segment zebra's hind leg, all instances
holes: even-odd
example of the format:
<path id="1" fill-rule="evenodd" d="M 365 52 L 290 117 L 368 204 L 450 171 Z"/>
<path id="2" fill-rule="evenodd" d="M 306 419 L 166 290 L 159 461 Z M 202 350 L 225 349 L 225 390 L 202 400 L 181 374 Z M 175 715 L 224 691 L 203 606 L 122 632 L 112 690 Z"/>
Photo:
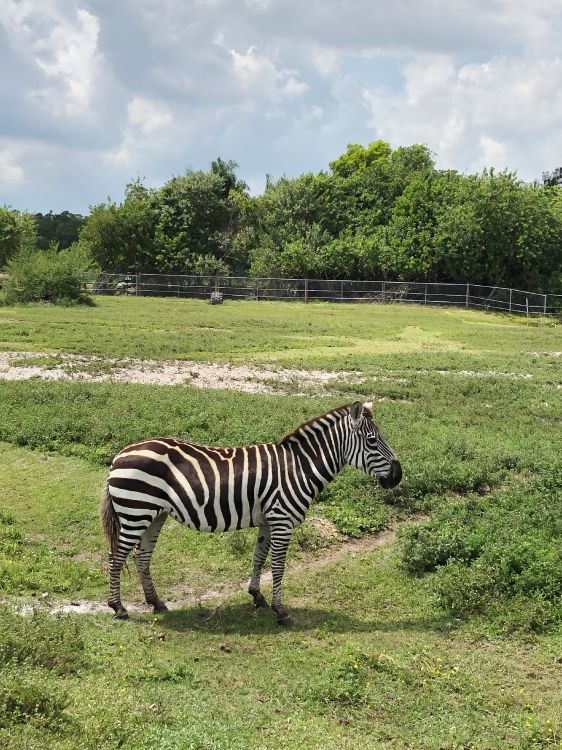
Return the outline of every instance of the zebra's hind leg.
<path id="1" fill-rule="evenodd" d="M 135 562 L 144 593 L 146 602 L 154 607 L 154 612 L 166 611 L 167 607 L 163 601 L 158 597 L 150 572 L 150 563 L 152 554 L 162 527 L 167 517 L 167 513 L 163 513 L 158 516 L 144 532 L 141 537 L 135 558 Z"/>
<path id="2" fill-rule="evenodd" d="M 109 576 L 110 590 L 108 604 L 114 611 L 114 617 L 117 619 L 128 619 L 128 613 L 121 601 L 120 584 L 121 572 L 127 557 L 137 542 L 137 540 L 124 539 L 120 534 L 117 552 L 109 554 Z"/>
<path id="3" fill-rule="evenodd" d="M 260 581 L 262 569 L 269 552 L 271 540 L 270 537 L 270 530 L 268 525 L 264 524 L 259 527 L 253 558 L 253 570 L 248 590 L 249 594 L 253 596 L 255 608 L 267 606 L 267 602 L 260 590 Z"/>
<path id="4" fill-rule="evenodd" d="M 281 588 L 285 567 L 286 556 L 293 529 L 289 522 L 284 523 L 277 523 L 271 526 L 271 565 L 273 581 L 273 587 L 272 608 L 275 612 L 277 616 L 277 621 L 280 625 L 291 626 L 293 621 L 288 611 L 281 601 Z"/>

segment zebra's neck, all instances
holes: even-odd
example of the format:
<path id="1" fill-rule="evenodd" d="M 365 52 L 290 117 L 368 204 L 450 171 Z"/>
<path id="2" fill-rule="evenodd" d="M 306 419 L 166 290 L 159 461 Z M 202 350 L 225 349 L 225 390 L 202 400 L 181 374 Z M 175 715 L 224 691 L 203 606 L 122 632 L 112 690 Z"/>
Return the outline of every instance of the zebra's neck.
<path id="1" fill-rule="evenodd" d="M 348 428 L 347 411 L 344 407 L 331 411 L 299 426 L 296 430 L 284 437 L 279 445 L 292 452 L 296 463 L 300 465 L 310 479 L 313 497 L 317 495 L 339 472 L 344 466 L 344 444 Z"/>

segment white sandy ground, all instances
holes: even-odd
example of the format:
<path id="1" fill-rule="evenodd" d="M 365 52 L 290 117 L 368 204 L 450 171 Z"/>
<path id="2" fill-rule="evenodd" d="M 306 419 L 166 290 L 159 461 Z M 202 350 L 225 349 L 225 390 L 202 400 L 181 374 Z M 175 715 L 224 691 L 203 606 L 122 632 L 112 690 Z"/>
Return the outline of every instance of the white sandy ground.
<path id="1" fill-rule="evenodd" d="M 268 393 L 302 395 L 320 386 L 326 396 L 326 388 L 339 380 L 353 385 L 367 379 L 372 381 L 406 383 L 404 377 L 374 376 L 359 372 L 292 369 L 173 360 L 165 361 L 126 359 L 106 359 L 101 357 L 69 354 L 30 352 L 0 352 L 0 379 L 25 381 L 36 378 L 53 381 L 116 382 L 158 385 L 187 385 L 209 389 L 226 389 L 252 393 Z M 463 371 L 435 370 L 436 374 L 478 378 L 499 377 L 517 380 L 533 379 L 533 374 L 492 371 Z M 44 357 L 49 358 L 53 361 L 48 365 L 35 364 L 31 362 Z M 544 356 L 559 357 L 561 352 L 544 352 Z M 430 374 L 430 371 L 420 370 L 418 374 Z M 24 360 L 32 358 L 27 365 Z"/>
<path id="2" fill-rule="evenodd" d="M 66 354 L 53 354 L 26 352 L 0 352 L 0 380 L 28 380 L 34 378 L 59 381 L 121 382 L 156 385 L 187 385 L 211 389 L 229 389 L 251 393 L 280 393 L 279 387 L 272 384 L 289 385 L 305 388 L 328 384 L 336 380 L 345 379 L 348 383 L 361 380 L 358 373 L 259 367 L 248 365 L 234 365 L 215 363 L 203 363 L 187 361 L 163 361 L 123 359 L 104 359 L 100 357 Z M 41 357 L 56 357 L 60 362 L 60 366 L 49 367 L 36 364 L 18 366 L 17 361 L 31 358 L 36 359 Z M 100 371 L 95 370 L 96 365 L 100 365 Z M 88 371 L 85 367 L 94 368 Z"/>

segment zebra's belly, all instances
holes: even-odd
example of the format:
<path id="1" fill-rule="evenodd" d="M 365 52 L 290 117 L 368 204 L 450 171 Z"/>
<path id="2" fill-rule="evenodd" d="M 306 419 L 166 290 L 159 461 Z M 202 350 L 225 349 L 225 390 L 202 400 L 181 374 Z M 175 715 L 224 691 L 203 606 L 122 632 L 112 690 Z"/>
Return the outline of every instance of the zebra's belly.
<path id="1" fill-rule="evenodd" d="M 259 523 L 249 522 L 251 523 L 246 524 L 243 526 L 238 526 L 235 524 L 225 528 L 224 524 L 220 524 L 213 528 L 209 525 L 203 525 L 195 530 L 205 533 L 222 533 L 247 528 L 254 528 L 260 525 Z"/>

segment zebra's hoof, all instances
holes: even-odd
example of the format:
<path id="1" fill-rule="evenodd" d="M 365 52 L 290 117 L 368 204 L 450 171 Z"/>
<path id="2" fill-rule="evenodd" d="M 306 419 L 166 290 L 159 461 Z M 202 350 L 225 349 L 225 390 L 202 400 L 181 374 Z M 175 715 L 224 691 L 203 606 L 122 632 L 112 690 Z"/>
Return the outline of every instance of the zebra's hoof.
<path id="1" fill-rule="evenodd" d="M 154 604 L 153 607 L 153 611 L 155 614 L 158 613 L 169 611 L 168 608 L 165 603 L 161 602 L 157 603 L 159 604 Z"/>
<path id="2" fill-rule="evenodd" d="M 114 619 L 123 620 L 127 620 L 129 619 L 129 615 L 127 611 L 123 609 L 122 611 L 116 611 L 114 615 Z"/>
<path id="3" fill-rule="evenodd" d="M 254 607 L 257 608 L 267 607 L 268 605 L 267 601 L 263 595 L 263 594 L 259 593 L 255 595 L 254 596 Z"/>
<path id="4" fill-rule="evenodd" d="M 284 627 L 290 627 L 294 624 L 293 622 L 293 618 L 288 614 L 284 614 L 286 615 L 279 616 L 277 620 L 278 624 Z"/>

